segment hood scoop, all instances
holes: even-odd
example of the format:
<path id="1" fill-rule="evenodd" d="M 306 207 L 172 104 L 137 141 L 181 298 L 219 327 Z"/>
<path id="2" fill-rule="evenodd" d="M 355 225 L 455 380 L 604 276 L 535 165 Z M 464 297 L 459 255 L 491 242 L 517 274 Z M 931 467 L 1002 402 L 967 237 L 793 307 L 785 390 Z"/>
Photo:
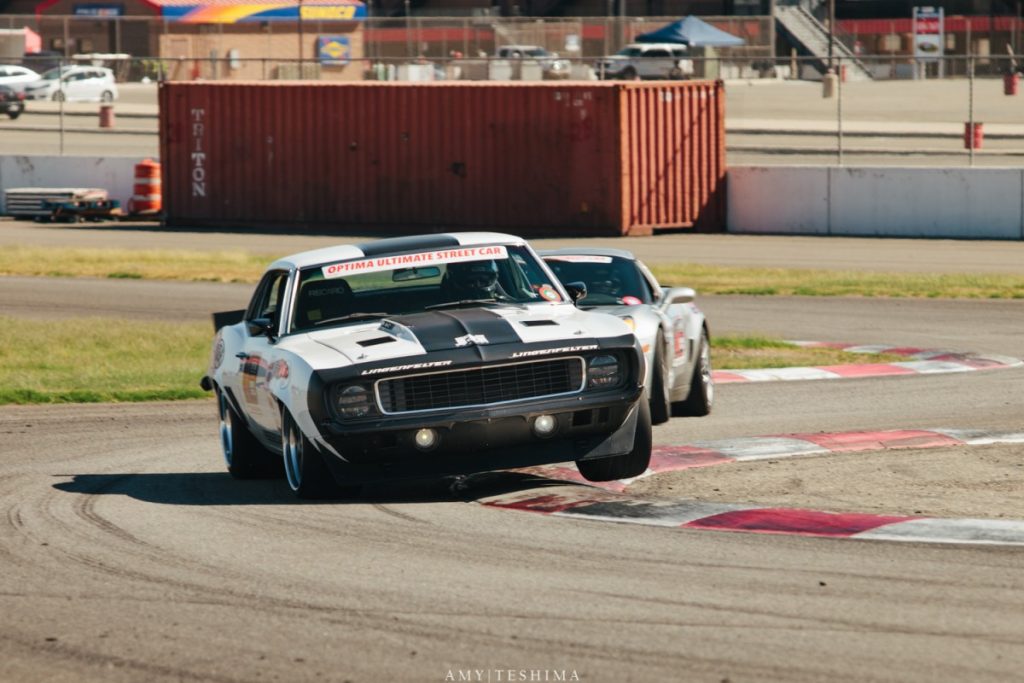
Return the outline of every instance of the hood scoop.
<path id="1" fill-rule="evenodd" d="M 528 327 L 551 326 L 557 326 L 558 324 L 556 321 L 548 319 L 543 319 L 539 320 L 527 320 L 519 321 L 521 325 Z"/>
<path id="2" fill-rule="evenodd" d="M 365 348 L 393 342 L 397 341 L 394 337 L 388 336 L 381 336 L 357 341 L 357 344 Z"/>

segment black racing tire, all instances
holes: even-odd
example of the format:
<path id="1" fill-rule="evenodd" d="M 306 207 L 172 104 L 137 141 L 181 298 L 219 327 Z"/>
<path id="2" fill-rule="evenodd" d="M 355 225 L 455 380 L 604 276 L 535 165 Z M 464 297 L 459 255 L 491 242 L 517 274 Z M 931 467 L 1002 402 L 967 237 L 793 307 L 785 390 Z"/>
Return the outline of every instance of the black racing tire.
<path id="1" fill-rule="evenodd" d="M 652 382 L 649 390 L 651 423 L 655 425 L 663 424 L 669 420 L 672 412 L 668 388 L 668 378 L 669 368 L 667 364 L 667 358 L 661 338 L 661 329 L 657 333 L 657 338 L 652 371 Z"/>
<path id="2" fill-rule="evenodd" d="M 268 478 L 280 476 L 280 459 L 263 447 L 251 433 L 242 419 L 231 406 L 226 394 L 218 388 L 217 394 L 222 452 L 229 473 L 236 479 Z"/>
<path id="3" fill-rule="evenodd" d="M 19 110 L 17 111 L 10 111 L 9 110 L 8 115 L 11 120 L 16 120 L 22 113 L 23 112 Z"/>
<path id="4" fill-rule="evenodd" d="M 581 460 L 576 462 L 578 470 L 582 476 L 588 480 L 597 482 L 612 481 L 638 476 L 648 469 L 652 448 L 652 434 L 650 409 L 647 401 L 640 400 L 637 404 L 639 410 L 633 447 L 630 452 L 622 455 L 592 460 Z"/>
<path id="5" fill-rule="evenodd" d="M 52 94 L 52 100 L 58 102 L 65 101 L 66 98 L 64 92 L 60 90 L 57 91 Z"/>
<path id="6" fill-rule="evenodd" d="M 637 79 L 637 72 L 634 67 L 630 66 L 626 66 L 620 74 L 620 78 L 624 80 L 633 80 Z"/>
<path id="7" fill-rule="evenodd" d="M 110 91 L 104 91 L 101 95 L 101 102 L 106 103 L 111 103 L 114 99 L 113 93 Z"/>
<path id="8" fill-rule="evenodd" d="M 710 357 L 710 345 L 707 331 L 703 329 L 699 348 L 697 361 L 694 365 L 689 394 L 685 400 L 672 404 L 673 415 L 678 416 L 700 417 L 708 415 L 712 411 L 714 400 L 714 385 L 712 377 L 712 369 Z"/>
<path id="9" fill-rule="evenodd" d="M 672 80 L 682 80 L 684 76 L 682 69 L 675 67 L 670 70 L 668 77 Z"/>
<path id="10" fill-rule="evenodd" d="M 284 409 L 282 417 L 282 446 L 285 477 L 289 487 L 299 499 L 320 499 L 334 497 L 340 494 L 340 489 L 324 462 L 323 457 L 308 439 L 288 411 Z"/>

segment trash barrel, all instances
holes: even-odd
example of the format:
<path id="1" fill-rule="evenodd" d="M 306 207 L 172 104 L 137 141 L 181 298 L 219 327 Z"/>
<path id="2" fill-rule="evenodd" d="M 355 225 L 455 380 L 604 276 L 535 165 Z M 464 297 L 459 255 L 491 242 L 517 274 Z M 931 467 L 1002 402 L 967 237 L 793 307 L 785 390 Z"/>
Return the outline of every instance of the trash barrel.
<path id="1" fill-rule="evenodd" d="M 99 128 L 114 128 L 115 116 L 113 104 L 101 104 L 99 110 Z"/>
<path id="2" fill-rule="evenodd" d="M 981 149 L 984 137 L 983 127 L 983 123 L 977 122 L 965 122 L 964 143 L 965 149 Z"/>
<path id="3" fill-rule="evenodd" d="M 1004 75 L 1003 83 L 1004 87 L 1004 95 L 1010 96 L 1014 96 L 1018 94 L 1019 87 L 1020 75 L 1018 72 L 1013 72 Z"/>

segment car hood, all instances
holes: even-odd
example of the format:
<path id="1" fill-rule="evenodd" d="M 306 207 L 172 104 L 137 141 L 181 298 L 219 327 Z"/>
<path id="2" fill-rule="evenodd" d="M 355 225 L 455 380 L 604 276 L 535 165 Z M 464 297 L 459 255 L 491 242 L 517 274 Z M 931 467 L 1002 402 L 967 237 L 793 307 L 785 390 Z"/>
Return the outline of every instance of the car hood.
<path id="1" fill-rule="evenodd" d="M 515 308 L 469 308 L 451 309 L 388 317 L 379 321 L 302 334 L 310 345 L 305 354 L 316 368 L 353 364 L 373 363 L 389 359 L 420 356 L 470 347 L 543 344 L 563 340 L 570 344 L 589 339 L 620 336 L 631 332 L 628 326 L 619 318 L 598 313 L 582 311 L 569 304 L 556 305 L 541 304 Z"/>

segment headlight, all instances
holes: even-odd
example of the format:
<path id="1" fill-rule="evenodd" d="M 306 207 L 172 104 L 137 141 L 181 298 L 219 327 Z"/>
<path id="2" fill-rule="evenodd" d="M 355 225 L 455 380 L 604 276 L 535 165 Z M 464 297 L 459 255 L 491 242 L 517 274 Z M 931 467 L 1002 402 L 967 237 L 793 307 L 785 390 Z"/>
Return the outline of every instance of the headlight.
<path id="1" fill-rule="evenodd" d="M 587 372 L 587 384 L 588 388 L 597 389 L 614 387 L 620 383 L 622 376 L 619 362 L 614 356 L 608 355 L 602 355 L 591 358 Z"/>
<path id="2" fill-rule="evenodd" d="M 362 385 L 349 385 L 334 391 L 334 400 L 337 412 L 340 417 L 349 419 L 364 417 L 374 412 L 375 408 L 372 393 Z"/>

